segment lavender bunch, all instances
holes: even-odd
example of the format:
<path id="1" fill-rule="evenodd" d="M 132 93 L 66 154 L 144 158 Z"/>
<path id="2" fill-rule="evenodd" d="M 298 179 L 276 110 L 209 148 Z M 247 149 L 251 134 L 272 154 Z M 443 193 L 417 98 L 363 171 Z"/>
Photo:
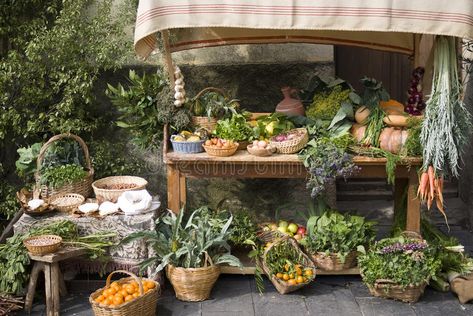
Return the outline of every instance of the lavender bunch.
<path id="1" fill-rule="evenodd" d="M 418 243 L 406 243 L 408 244 L 395 243 L 391 245 L 386 246 L 382 248 L 381 247 L 380 253 L 385 254 L 393 253 L 398 252 L 403 252 L 410 253 L 416 251 L 420 251 L 426 248 L 427 248 L 427 244 L 425 242 L 422 242 Z"/>

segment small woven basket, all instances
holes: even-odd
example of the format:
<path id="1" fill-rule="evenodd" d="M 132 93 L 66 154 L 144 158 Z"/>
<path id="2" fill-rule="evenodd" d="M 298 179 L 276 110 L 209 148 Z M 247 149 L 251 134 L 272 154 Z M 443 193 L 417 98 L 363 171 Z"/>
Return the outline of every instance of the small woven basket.
<path id="1" fill-rule="evenodd" d="M 276 240 L 282 238 L 289 237 L 289 236 L 277 230 L 265 230 L 265 226 L 266 228 L 270 223 L 265 222 L 267 223 L 262 223 L 258 224 L 259 228 L 257 232 L 257 238 L 261 241 L 266 243 L 275 241 Z M 299 226 L 302 226 L 297 223 L 295 223 Z"/>
<path id="2" fill-rule="evenodd" d="M 212 156 L 217 156 L 221 157 L 232 156 L 238 149 L 239 144 L 238 143 L 234 143 L 234 145 L 232 147 L 228 148 L 220 148 L 213 146 L 209 146 L 203 145 L 203 147 L 207 153 L 208 154 Z"/>
<path id="3" fill-rule="evenodd" d="M 130 272 L 122 270 L 118 270 L 109 274 L 106 281 L 106 286 L 92 293 L 89 298 L 89 301 L 96 316 L 133 316 L 137 315 L 144 316 L 152 316 L 156 315 L 157 302 L 161 292 L 159 283 L 150 279 L 146 279 L 147 281 L 151 281 L 155 284 L 154 288 L 145 293 L 144 292 L 142 281 L 143 279 Z M 96 298 L 101 295 L 104 290 L 110 288 L 111 276 L 116 273 L 121 273 L 129 275 L 131 277 L 123 278 L 117 281 L 120 285 L 134 281 L 138 283 L 140 291 L 140 296 L 132 300 L 117 306 L 112 307 L 95 301 Z"/>
<path id="4" fill-rule="evenodd" d="M 323 252 L 317 252 L 311 256 L 313 261 L 318 268 L 327 271 L 339 271 L 352 268 L 356 266 L 357 262 L 357 251 L 352 251 L 345 257 L 345 261 L 342 263 L 340 259 L 336 253 L 331 253 L 327 255 Z"/>
<path id="5" fill-rule="evenodd" d="M 59 194 L 51 197 L 50 199 L 50 203 L 54 209 L 56 209 L 62 212 L 71 212 L 78 208 L 81 204 L 83 204 L 85 200 L 85 197 L 79 194 L 76 194 L 71 193 L 67 194 Z"/>
<path id="6" fill-rule="evenodd" d="M 275 147 L 277 148 L 277 152 L 283 154 L 291 154 L 299 152 L 299 151 L 305 147 L 308 142 L 309 139 L 307 129 L 303 128 L 297 128 L 299 129 L 294 129 L 287 132 L 289 133 L 295 131 L 299 131 L 303 132 L 303 135 L 289 140 L 279 142 L 274 140 L 276 138 L 272 137 L 270 140 L 270 144 Z"/>
<path id="7" fill-rule="evenodd" d="M 290 285 L 276 277 L 274 272 L 270 270 L 266 263 L 266 256 L 269 251 L 277 244 L 285 242 L 289 242 L 302 256 L 304 262 L 298 262 L 298 264 L 301 264 L 305 269 L 310 268 L 313 270 L 313 276 L 315 279 L 316 272 L 316 268 L 313 262 L 300 248 L 296 240 L 287 236 L 274 241 L 265 251 L 262 256 L 262 259 L 259 263 L 262 269 L 271 281 L 275 287 L 277 291 L 281 294 L 286 294 L 297 290 L 303 287 L 311 282 L 312 280 L 307 282 L 294 285 Z"/>
<path id="8" fill-rule="evenodd" d="M 126 191 L 132 191 L 145 189 L 148 183 L 146 180 L 140 177 L 132 176 L 113 176 L 109 177 L 103 178 L 91 183 L 96 197 L 99 204 L 105 201 L 110 201 L 115 203 L 118 199 L 121 194 Z M 109 189 L 106 187 L 121 185 L 125 187 L 122 189 Z"/>
<path id="9" fill-rule="evenodd" d="M 186 153 L 199 153 L 204 151 L 204 149 L 202 146 L 205 142 L 205 140 L 195 141 L 192 142 L 188 141 L 175 141 L 174 139 L 176 135 L 172 135 L 171 137 L 171 141 L 173 149 L 175 152 Z"/>
<path id="10" fill-rule="evenodd" d="M 212 132 L 214 131 L 217 125 L 218 119 L 212 117 L 202 116 L 192 116 L 192 123 L 195 127 L 199 127 L 204 128 L 209 131 Z M 193 99 L 195 101 L 206 93 L 209 92 L 216 92 L 224 96 L 224 97 L 228 97 L 224 91 L 218 88 L 212 87 L 207 87 L 200 91 Z"/>
<path id="11" fill-rule="evenodd" d="M 397 300 L 409 303 L 414 303 L 418 301 L 424 292 L 427 282 L 425 282 L 419 285 L 410 285 L 404 288 L 390 280 L 379 279 L 375 282 L 374 286 L 367 285 L 372 296 Z"/>
<path id="12" fill-rule="evenodd" d="M 43 145 L 37 159 L 37 166 L 35 174 L 36 190 L 40 190 L 40 197 L 47 198 L 51 196 L 60 194 L 77 193 L 82 195 L 87 198 L 92 194 L 92 189 L 91 185 L 93 181 L 94 170 L 93 170 L 89 153 L 88 148 L 83 139 L 76 135 L 68 133 L 64 134 L 60 134 L 52 137 Z M 41 167 L 48 148 L 54 143 L 63 139 L 72 139 L 78 142 L 82 149 L 84 154 L 85 163 L 86 165 L 84 169 L 88 172 L 87 176 L 83 179 L 72 183 L 66 184 L 58 188 L 49 187 L 41 184 Z"/>
<path id="13" fill-rule="evenodd" d="M 32 255 L 42 256 L 46 254 L 52 253 L 58 250 L 62 242 L 62 237 L 55 235 L 40 235 L 36 236 L 30 237 L 22 241 L 24 245 Z"/>
<path id="14" fill-rule="evenodd" d="M 177 299 L 188 302 L 197 302 L 204 301 L 210 297 L 210 293 L 220 274 L 220 266 L 214 265 L 211 258 L 206 253 L 204 267 L 200 268 L 186 268 L 176 267 L 172 265 L 166 265 L 166 274 L 174 289 Z M 210 265 L 206 266 L 208 262 Z"/>
<path id="15" fill-rule="evenodd" d="M 275 152 L 278 150 L 276 148 L 272 146 L 268 146 L 265 148 L 257 148 L 251 144 L 247 146 L 247 151 L 251 154 L 256 156 L 265 157 L 270 156 Z"/>

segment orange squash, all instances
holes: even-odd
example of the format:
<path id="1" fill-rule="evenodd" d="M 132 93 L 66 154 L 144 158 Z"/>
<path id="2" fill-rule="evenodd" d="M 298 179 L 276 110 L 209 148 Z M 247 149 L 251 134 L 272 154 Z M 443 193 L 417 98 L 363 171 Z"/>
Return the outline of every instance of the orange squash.
<path id="1" fill-rule="evenodd" d="M 391 99 L 387 101 L 380 101 L 379 105 L 381 109 L 382 109 L 388 114 L 400 114 L 404 113 L 404 105 L 396 100 Z"/>
<path id="2" fill-rule="evenodd" d="M 370 115 L 370 110 L 365 106 L 361 106 L 355 113 L 355 120 L 358 124 L 365 125 L 367 124 L 369 115 Z"/>
<path id="3" fill-rule="evenodd" d="M 408 131 L 406 130 L 392 127 L 388 127 L 383 129 L 380 135 L 380 148 L 391 153 L 395 154 L 399 153 L 402 148 L 405 144 L 408 137 Z"/>

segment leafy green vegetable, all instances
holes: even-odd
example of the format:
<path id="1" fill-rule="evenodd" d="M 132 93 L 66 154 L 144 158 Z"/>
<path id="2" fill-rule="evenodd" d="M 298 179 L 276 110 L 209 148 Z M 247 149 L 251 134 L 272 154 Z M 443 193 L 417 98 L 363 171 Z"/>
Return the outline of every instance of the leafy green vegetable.
<path id="1" fill-rule="evenodd" d="M 422 120 L 415 118 L 410 117 L 407 121 L 408 125 L 408 137 L 405 144 L 402 149 L 402 154 L 408 156 L 422 156 L 423 149 L 420 140 L 420 136 L 422 128 Z"/>
<path id="2" fill-rule="evenodd" d="M 255 136 L 259 139 L 266 139 L 284 132 L 294 128 L 294 124 L 292 122 L 286 115 L 281 113 L 276 112 L 268 115 L 261 116 L 257 118 L 257 125 L 254 129 Z"/>
<path id="3" fill-rule="evenodd" d="M 258 227 L 255 221 L 253 216 L 247 211 L 240 211 L 235 213 L 234 214 L 232 224 L 230 227 L 230 234 L 229 241 L 234 245 L 242 245 L 246 244 L 248 240 L 256 241 L 257 235 L 256 236 Z"/>
<path id="4" fill-rule="evenodd" d="M 320 93 L 314 95 L 312 104 L 308 108 L 306 112 L 306 116 L 313 119 L 318 119 L 327 121 L 331 121 L 336 115 L 340 108 L 343 103 L 350 103 L 349 95 L 352 91 L 349 89 L 345 89 L 340 85 L 336 85 L 332 87 L 328 87 Z"/>
<path id="5" fill-rule="evenodd" d="M 231 118 L 223 119 L 218 121 L 214 134 L 218 137 L 223 139 L 239 141 L 251 141 L 254 137 L 254 133 L 252 128 L 249 124 L 246 118 L 243 114 L 233 113 Z"/>
<path id="6" fill-rule="evenodd" d="M 435 277 L 441 266 L 441 261 L 437 258 L 435 247 L 429 245 L 423 241 L 411 239 L 403 236 L 398 237 L 383 239 L 377 242 L 366 252 L 362 246 L 358 258 L 358 262 L 363 279 L 365 283 L 371 286 L 379 279 L 388 279 L 403 287 L 410 285 L 418 285 Z"/>
<path id="7" fill-rule="evenodd" d="M 73 183 L 79 181 L 83 179 L 87 176 L 88 172 L 83 169 L 83 167 L 75 164 L 68 164 L 54 167 L 50 167 L 41 172 L 41 184 L 44 184 L 53 188 L 59 188 L 64 185 Z"/>
<path id="8" fill-rule="evenodd" d="M 198 116 L 204 116 L 218 118 L 228 118 L 232 114 L 236 113 L 236 111 L 239 107 L 239 101 L 235 99 L 229 99 L 220 93 L 215 91 L 208 91 L 201 95 L 195 97 L 186 104 L 186 107 L 190 110 L 193 115 Z"/>
<path id="9" fill-rule="evenodd" d="M 356 250 L 359 245 L 368 245 L 374 240 L 375 232 L 373 227 L 375 223 L 371 221 L 365 221 L 364 217 L 346 214 L 341 214 L 335 211 L 328 211 L 319 216 L 313 216 L 309 218 L 306 225 L 308 234 L 300 243 L 310 252 L 325 252 L 327 255 L 335 252 L 343 263 L 347 255 L 352 251 Z"/>
<path id="10" fill-rule="evenodd" d="M 40 152 L 41 146 L 42 148 L 42 143 L 35 143 L 30 146 L 25 148 L 18 148 L 17 150 L 19 157 L 15 164 L 18 174 L 23 177 L 32 176 L 36 170 L 36 165 L 38 156 Z"/>
<path id="11" fill-rule="evenodd" d="M 185 224 L 183 220 L 184 209 L 177 215 L 170 211 L 157 220 L 157 227 L 155 231 L 146 231 L 133 233 L 125 238 L 121 243 L 126 243 L 138 239 L 143 239 L 153 247 L 156 255 L 144 261 L 140 265 L 142 270 L 154 264 L 159 263 L 156 269 L 158 271 L 162 270 L 166 265 L 171 264 L 178 267 L 191 268 L 203 267 L 206 254 L 210 256 L 214 264 L 221 264 L 225 263 L 235 266 L 241 266 L 240 260 L 229 253 L 230 247 L 227 242 L 230 237 L 230 226 L 233 219 L 232 215 L 224 221 L 222 226 L 222 218 L 213 214 L 206 206 L 193 211 Z"/>

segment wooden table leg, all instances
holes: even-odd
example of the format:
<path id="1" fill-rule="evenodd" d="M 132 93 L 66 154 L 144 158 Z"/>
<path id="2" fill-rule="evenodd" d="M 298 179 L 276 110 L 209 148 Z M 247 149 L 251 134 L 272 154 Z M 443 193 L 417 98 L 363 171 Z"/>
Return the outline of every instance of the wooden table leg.
<path id="1" fill-rule="evenodd" d="M 58 273 L 59 285 L 59 292 L 60 296 L 66 296 L 68 294 L 67 289 L 63 275 L 60 268 L 59 269 Z"/>
<path id="2" fill-rule="evenodd" d="M 39 276 L 39 272 L 44 269 L 44 264 L 40 262 L 35 262 L 33 266 L 29 281 L 28 288 L 25 300 L 25 310 L 29 313 L 31 312 L 37 281 L 37 280 Z"/>
<path id="3" fill-rule="evenodd" d="M 168 202 L 168 208 L 172 211 L 177 214 L 180 210 L 181 192 L 181 184 L 180 173 L 178 168 L 171 164 L 167 164 L 167 180 Z"/>
<path id="4" fill-rule="evenodd" d="M 186 202 L 187 202 L 186 197 L 186 177 L 181 174 L 180 173 L 179 178 L 180 193 L 179 196 L 179 203 L 180 209 L 185 208 Z"/>
<path id="5" fill-rule="evenodd" d="M 415 170 L 411 170 L 410 174 L 411 174 L 408 180 L 407 206 L 407 211 L 406 230 L 415 232 L 420 233 L 420 211 L 421 211 L 419 198 L 417 196 L 418 182 L 418 178 L 417 174 Z"/>
<path id="6" fill-rule="evenodd" d="M 58 316 L 60 308 L 59 297 L 59 288 L 57 271 L 58 267 L 58 263 L 54 263 L 50 264 L 45 264 L 44 268 L 45 276 L 46 308 L 46 312 L 47 316 Z"/>

